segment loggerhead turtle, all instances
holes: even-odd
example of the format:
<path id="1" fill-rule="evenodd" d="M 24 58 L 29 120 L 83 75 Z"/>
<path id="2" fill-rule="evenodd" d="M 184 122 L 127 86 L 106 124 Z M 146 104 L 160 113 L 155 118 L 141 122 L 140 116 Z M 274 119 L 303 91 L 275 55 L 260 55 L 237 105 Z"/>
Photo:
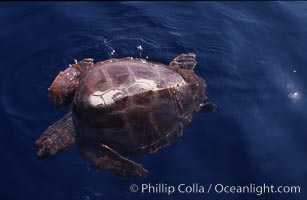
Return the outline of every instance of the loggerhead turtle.
<path id="1" fill-rule="evenodd" d="M 175 139 L 182 135 L 183 127 L 190 123 L 193 113 L 200 111 L 215 111 L 216 105 L 210 102 L 204 102 L 207 98 L 205 81 L 194 73 L 194 68 L 196 64 L 195 54 L 182 54 L 175 58 L 167 65 L 130 57 L 106 60 L 95 64 L 90 57 L 71 65 L 63 72 L 59 73 L 48 90 L 50 99 L 54 105 L 58 106 L 71 103 L 71 111 L 61 119 L 50 126 L 36 141 L 37 153 L 38 157 L 44 157 L 56 154 L 72 144 L 76 143 L 81 154 L 95 166 L 100 169 L 112 172 L 118 175 L 134 177 L 145 177 L 149 172 L 140 165 L 124 157 L 149 153 L 153 153 L 165 146 Z"/>

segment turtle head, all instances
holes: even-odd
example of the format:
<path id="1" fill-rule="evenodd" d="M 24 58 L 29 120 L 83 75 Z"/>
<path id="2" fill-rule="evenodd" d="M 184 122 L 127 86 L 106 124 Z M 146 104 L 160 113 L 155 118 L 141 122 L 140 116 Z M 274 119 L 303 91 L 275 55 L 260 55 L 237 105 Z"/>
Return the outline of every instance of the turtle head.
<path id="1" fill-rule="evenodd" d="M 86 58 L 81 61 L 77 62 L 77 60 L 76 59 L 74 64 L 70 64 L 68 68 L 58 74 L 55 79 L 51 85 L 48 89 L 49 97 L 51 101 L 55 106 L 59 106 L 71 103 L 72 100 L 74 96 L 76 89 L 78 86 L 79 78 L 81 73 L 90 69 L 93 67 L 93 59 L 89 58 Z"/>

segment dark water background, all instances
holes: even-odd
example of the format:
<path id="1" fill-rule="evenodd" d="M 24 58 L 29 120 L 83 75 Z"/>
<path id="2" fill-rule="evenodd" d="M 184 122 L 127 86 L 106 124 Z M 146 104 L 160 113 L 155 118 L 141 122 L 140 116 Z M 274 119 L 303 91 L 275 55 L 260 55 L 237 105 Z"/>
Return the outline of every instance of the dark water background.
<path id="1" fill-rule="evenodd" d="M 0 199 L 64 200 L 163 199 L 250 199 L 307 200 L 307 115 L 306 92 L 307 86 L 307 2 L 235 2 L 129 2 L 103 3 L 97 2 L 17 3 L 0 3 L 0 113 L 1 117 L 0 138 Z M 50 124 L 64 115 L 69 108 L 55 109 L 48 100 L 47 89 L 56 75 L 75 59 L 93 57 L 97 61 L 115 57 L 134 56 L 160 62 L 167 63 L 179 53 L 196 52 L 198 63 L 195 71 L 207 81 L 209 98 L 219 106 L 216 113 L 195 115 L 192 122 L 184 131 L 184 136 L 154 154 L 135 159 L 151 172 L 147 179 L 129 179 L 98 171 L 79 155 L 75 146 L 51 159 L 37 160 L 35 153 L 34 141 Z M 211 184 L 221 183 L 227 185 L 271 184 L 276 185 L 301 185 L 301 194 L 236 195 L 232 194 L 191 194 L 185 195 L 177 193 L 172 195 L 130 193 L 129 186 L 133 183 L 164 183 L 169 185 L 188 184 L 197 182 L 207 187 Z"/>

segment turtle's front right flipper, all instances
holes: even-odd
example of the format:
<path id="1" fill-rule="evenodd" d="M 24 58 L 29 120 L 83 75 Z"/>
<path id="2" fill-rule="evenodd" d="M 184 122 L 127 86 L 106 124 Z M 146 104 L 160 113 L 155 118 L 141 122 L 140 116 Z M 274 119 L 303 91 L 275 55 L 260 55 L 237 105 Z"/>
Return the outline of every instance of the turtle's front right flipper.
<path id="1" fill-rule="evenodd" d="M 121 156 L 119 153 L 107 146 L 102 144 L 100 146 L 99 144 L 95 145 L 91 143 L 87 144 L 88 143 L 83 142 L 83 144 L 78 144 L 79 149 L 81 154 L 85 157 L 96 167 L 100 169 L 115 173 L 116 174 L 121 176 L 132 177 L 146 177 L 148 173 L 148 171 L 141 166 L 141 165 Z"/>
<path id="2" fill-rule="evenodd" d="M 50 156 L 62 151 L 72 144 L 75 143 L 75 133 L 74 126 L 72 121 L 71 112 L 68 113 L 68 114 L 61 119 L 50 126 L 47 129 L 36 141 L 35 144 L 37 148 L 37 156 L 39 157 L 43 157 Z"/>

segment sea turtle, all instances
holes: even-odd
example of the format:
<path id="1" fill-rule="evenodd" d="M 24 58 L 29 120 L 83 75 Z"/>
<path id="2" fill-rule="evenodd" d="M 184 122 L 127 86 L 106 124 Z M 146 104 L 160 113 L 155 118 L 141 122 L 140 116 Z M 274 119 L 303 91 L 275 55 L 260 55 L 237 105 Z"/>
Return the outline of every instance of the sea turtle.
<path id="1" fill-rule="evenodd" d="M 114 58 L 93 64 L 93 59 L 88 58 L 70 65 L 65 71 L 59 73 L 48 90 L 50 99 L 54 105 L 58 106 L 71 103 L 71 111 L 61 119 L 50 126 L 36 141 L 37 153 L 38 157 L 44 157 L 56 154 L 76 142 L 81 155 L 85 156 L 95 167 L 112 172 L 118 175 L 134 177 L 145 177 L 149 172 L 140 165 L 126 158 L 125 156 L 141 155 L 145 153 L 153 153 L 165 146 L 175 139 L 182 135 L 182 128 L 191 122 L 192 114 L 199 111 L 215 111 L 216 105 L 210 102 L 203 102 L 207 99 L 205 81 L 194 73 L 194 68 L 196 64 L 195 54 L 190 53 L 180 55 L 172 60 L 169 65 L 158 63 L 136 58 L 129 57 L 117 59 Z"/>

